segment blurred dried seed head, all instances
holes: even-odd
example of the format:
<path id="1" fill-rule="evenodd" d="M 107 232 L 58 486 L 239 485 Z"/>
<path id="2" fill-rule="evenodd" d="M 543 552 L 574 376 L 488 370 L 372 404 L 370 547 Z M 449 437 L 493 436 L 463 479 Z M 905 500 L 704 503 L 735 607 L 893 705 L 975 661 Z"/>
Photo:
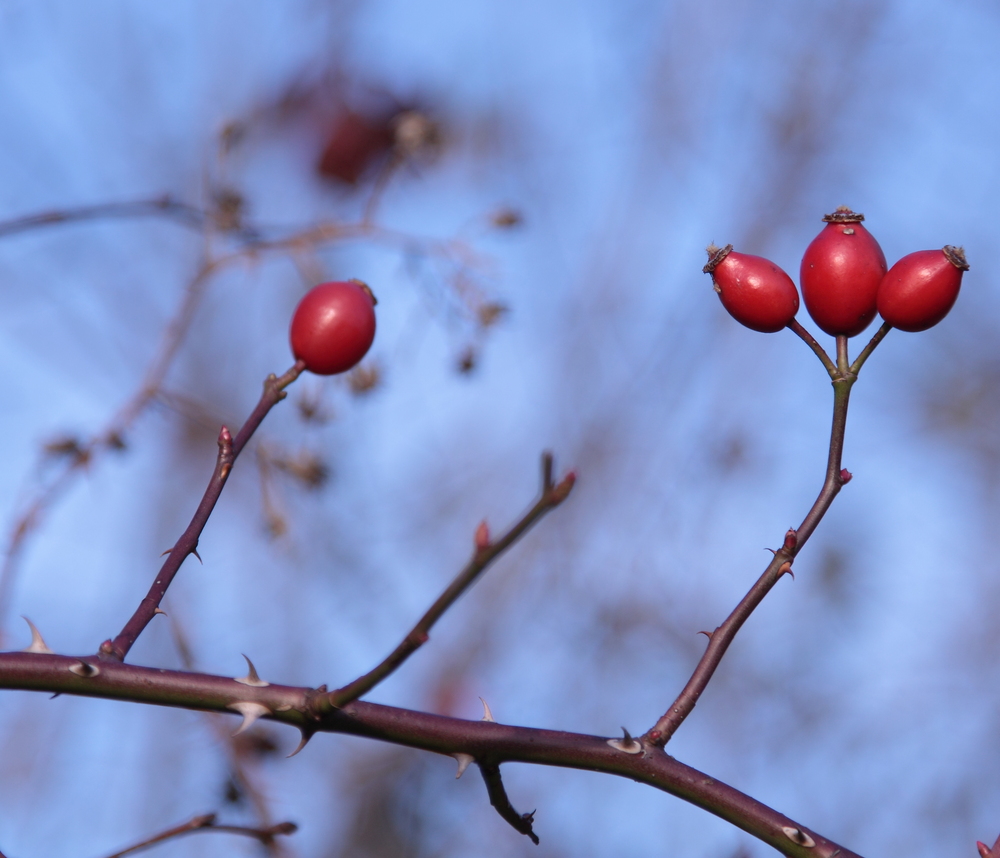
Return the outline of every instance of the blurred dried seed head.
<path id="1" fill-rule="evenodd" d="M 363 395 L 371 392 L 380 385 L 382 379 L 381 367 L 376 363 L 372 362 L 367 364 L 357 366 L 346 376 L 351 392 L 356 395 Z"/>

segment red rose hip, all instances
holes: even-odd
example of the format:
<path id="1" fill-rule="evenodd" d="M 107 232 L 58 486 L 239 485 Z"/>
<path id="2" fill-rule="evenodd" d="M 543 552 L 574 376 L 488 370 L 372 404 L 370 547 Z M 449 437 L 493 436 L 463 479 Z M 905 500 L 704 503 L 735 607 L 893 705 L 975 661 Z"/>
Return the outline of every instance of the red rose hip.
<path id="1" fill-rule="evenodd" d="M 799 308 L 799 297 L 793 281 L 781 268 L 766 258 L 734 252 L 731 244 L 721 249 L 713 245 L 708 247 L 709 259 L 703 270 L 712 275 L 714 288 L 727 311 L 741 324 L 756 331 L 768 333 L 779 331 L 792 321 Z"/>
<path id="2" fill-rule="evenodd" d="M 911 253 L 896 262 L 882 280 L 877 297 L 878 310 L 883 319 L 894 327 L 907 332 L 923 331 L 939 323 L 949 312 L 958 296 L 963 273 L 969 269 L 962 247 L 946 246 L 941 250 L 928 250 Z"/>
<path id="3" fill-rule="evenodd" d="M 343 372 L 355 366 L 366 354 L 374 339 L 376 324 L 374 308 L 376 302 L 368 286 L 359 280 L 321 283 L 310 290 L 299 303 L 292 318 L 290 333 L 291 349 L 296 359 L 301 360 L 309 371 L 319 375 L 330 375 Z"/>
<path id="4" fill-rule="evenodd" d="M 819 327 L 828 334 L 853 337 L 868 327 L 875 315 L 878 288 L 887 269 L 885 257 L 878 243 L 862 225 L 865 216 L 840 206 L 833 214 L 824 216 L 827 225 L 811 243 L 803 256 L 800 272 L 800 282 L 804 302 L 810 315 Z"/>

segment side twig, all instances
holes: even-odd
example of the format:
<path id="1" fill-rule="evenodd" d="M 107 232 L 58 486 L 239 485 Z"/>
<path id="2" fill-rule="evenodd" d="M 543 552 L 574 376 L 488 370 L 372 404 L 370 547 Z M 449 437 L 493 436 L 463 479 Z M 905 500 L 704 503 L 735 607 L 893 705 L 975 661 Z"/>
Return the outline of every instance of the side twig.
<path id="1" fill-rule="evenodd" d="M 801 325 L 794 317 L 787 327 L 803 340 L 817 356 L 823 364 L 832 378 L 835 378 L 837 374 L 837 367 L 823 348 L 815 339 L 810 332 Z"/>
<path id="2" fill-rule="evenodd" d="M 572 471 L 557 484 L 553 482 L 552 473 L 553 463 L 551 454 L 545 453 L 542 458 L 542 485 L 540 498 L 525 515 L 495 542 L 490 542 L 488 532 L 482 524 L 476 535 L 476 547 L 472 558 L 390 655 L 372 670 L 329 695 L 330 704 L 339 708 L 364 695 L 392 673 L 429 639 L 429 630 L 451 606 L 475 581 L 486 568 L 548 512 L 563 502 L 569 494 L 575 482 L 575 475 Z"/>
<path id="3" fill-rule="evenodd" d="M 128 622 L 115 639 L 104 641 L 99 650 L 101 655 L 122 661 L 140 634 L 157 613 L 161 601 L 178 570 L 186 558 L 192 554 L 196 555 L 200 536 L 221 494 L 236 459 L 272 407 L 286 396 L 285 389 L 304 371 L 304 365 L 300 360 L 280 377 L 269 375 L 264 384 L 264 391 L 257 405 L 234 439 L 226 427 L 222 428 L 219 438 L 219 453 L 214 471 L 204 495 L 189 525 L 173 547 L 145 597 Z"/>
<path id="4" fill-rule="evenodd" d="M 535 845 L 539 845 L 539 839 L 532 829 L 534 811 L 523 814 L 518 814 L 511 804 L 502 782 L 499 765 L 487 763 L 481 763 L 479 767 L 487 788 L 491 805 L 496 809 L 500 816 L 512 826 L 516 831 L 529 837 Z"/>
<path id="5" fill-rule="evenodd" d="M 774 558 L 757 581 L 722 624 L 710 634 L 706 650 L 684 688 L 666 712 L 642 738 L 654 746 L 663 747 L 693 710 L 739 630 L 760 603 L 786 572 L 790 573 L 793 560 L 808 540 L 843 486 L 851 479 L 851 474 L 841 466 L 850 393 L 858 376 L 848 364 L 846 337 L 837 337 L 838 361 L 832 372 L 834 396 L 832 425 L 825 479 L 819 495 L 797 530 L 788 530 L 782 546 L 774 554 Z M 889 330 L 884 325 L 885 331 L 880 331 L 862 354 L 866 359 Z M 802 329 L 798 334 L 809 342 L 812 338 Z M 864 362 L 860 356 L 855 367 Z M 831 360 L 827 356 L 824 365 Z"/>
<path id="6" fill-rule="evenodd" d="M 44 212 L 0 221 L 0 238 L 46 226 L 106 218 L 129 218 L 147 216 L 162 216 L 199 231 L 203 230 L 210 220 L 208 213 L 196 207 L 176 200 L 167 195 L 152 199 L 121 202 L 112 202 Z"/>
<path id="7" fill-rule="evenodd" d="M 285 822 L 265 828 L 254 828 L 216 824 L 216 814 L 211 813 L 194 817 L 187 822 L 164 831 L 109 856 L 107 858 L 118 858 L 138 852 L 168 840 L 199 831 L 211 831 L 243 835 L 254 838 L 265 845 L 271 845 L 276 835 L 288 835 L 297 831 L 297 826 L 290 822 Z"/>

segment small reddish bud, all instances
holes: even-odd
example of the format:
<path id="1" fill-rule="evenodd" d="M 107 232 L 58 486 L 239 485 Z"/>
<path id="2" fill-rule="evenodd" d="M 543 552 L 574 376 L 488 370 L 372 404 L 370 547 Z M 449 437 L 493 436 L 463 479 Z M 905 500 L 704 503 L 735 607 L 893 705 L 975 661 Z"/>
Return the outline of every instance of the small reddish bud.
<path id="1" fill-rule="evenodd" d="M 99 654 L 104 655 L 110 655 L 113 651 L 113 645 L 111 640 L 109 638 L 100 644 L 99 650 Z"/>
<path id="2" fill-rule="evenodd" d="M 563 502 L 568 496 L 572 490 L 576 480 L 576 476 L 575 471 L 569 471 L 563 479 L 552 488 L 551 493 L 551 497 L 553 505 L 557 505 Z"/>
<path id="3" fill-rule="evenodd" d="M 221 447 L 231 445 L 233 440 L 230 432 L 224 424 L 221 428 L 218 440 L 218 445 Z"/>
<path id="4" fill-rule="evenodd" d="M 795 529 L 789 528 L 785 535 L 783 545 L 783 550 L 788 551 L 793 551 L 797 545 L 797 532 Z"/>
<path id="5" fill-rule="evenodd" d="M 990 848 L 984 843 L 980 841 L 976 841 L 976 845 L 981 858 L 990 858 Z"/>
<path id="6" fill-rule="evenodd" d="M 702 270 L 712 276 L 714 289 L 718 293 L 724 307 L 738 322 L 755 331 L 770 333 L 779 331 L 793 320 L 799 308 L 799 295 L 791 278 L 776 264 L 762 257 L 734 252 L 731 244 L 721 249 L 711 245 L 707 248 L 709 260 Z"/>
<path id="7" fill-rule="evenodd" d="M 840 471 L 840 480 L 842 485 L 846 484 L 852 480 L 853 474 L 845 468 Z"/>
<path id="8" fill-rule="evenodd" d="M 884 255 L 878 243 L 862 225 L 865 216 L 840 206 L 835 213 L 823 217 L 827 225 L 805 250 L 800 269 L 800 283 L 807 310 L 818 326 L 828 334 L 853 337 L 868 327 L 876 314 L 876 296 L 887 269 Z"/>
<path id="9" fill-rule="evenodd" d="M 476 529 L 474 538 L 476 550 L 483 551 L 490 547 L 490 531 L 487 523 L 484 519 Z"/>
<path id="10" fill-rule="evenodd" d="M 942 250 L 928 250 L 911 253 L 896 262 L 882 280 L 878 290 L 878 310 L 883 319 L 894 327 L 907 332 L 923 331 L 939 323 L 949 312 L 958 296 L 963 274 L 969 268 L 962 247 L 945 246 Z"/>

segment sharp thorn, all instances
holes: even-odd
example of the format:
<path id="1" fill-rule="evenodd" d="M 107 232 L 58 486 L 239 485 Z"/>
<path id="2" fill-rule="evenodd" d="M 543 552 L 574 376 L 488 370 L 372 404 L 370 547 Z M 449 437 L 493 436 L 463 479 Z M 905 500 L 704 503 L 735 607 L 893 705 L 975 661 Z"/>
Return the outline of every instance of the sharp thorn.
<path id="1" fill-rule="evenodd" d="M 699 634 L 704 635 L 710 640 L 712 639 L 713 635 L 713 633 L 707 631 L 701 630 L 703 631 L 699 631 L 695 634 Z"/>
<path id="2" fill-rule="evenodd" d="M 31 644 L 21 652 L 26 652 L 42 654 L 53 654 L 52 650 L 49 649 L 36 626 L 27 617 L 21 616 L 29 626 L 31 633 Z"/>
<path id="3" fill-rule="evenodd" d="M 198 552 L 196 548 L 192 548 L 190 553 L 194 555 L 199 561 L 199 563 L 203 565 L 203 561 Z"/>
<path id="4" fill-rule="evenodd" d="M 300 728 L 301 732 L 301 736 L 300 741 L 297 746 L 286 758 L 290 758 L 295 756 L 304 749 L 312 737 L 313 733 L 304 729 Z"/>
<path id="5" fill-rule="evenodd" d="M 458 752 L 451 755 L 456 759 L 458 765 L 456 775 L 456 779 L 460 779 L 470 764 L 474 763 L 474 757 L 465 753 Z"/>
<path id="6" fill-rule="evenodd" d="M 227 708 L 231 709 L 239 713 L 243 716 L 243 720 L 240 726 L 232 735 L 234 737 L 244 732 L 252 726 L 262 716 L 271 714 L 271 710 L 267 707 L 261 704 L 247 701 L 238 701 L 227 705 Z"/>
<path id="7" fill-rule="evenodd" d="M 642 752 L 643 748 L 642 744 L 631 736 L 627 729 L 622 726 L 623 736 L 621 739 L 611 739 L 607 740 L 607 744 L 617 750 L 630 754 L 637 754 Z"/>
<path id="8" fill-rule="evenodd" d="M 167 616 L 166 612 L 161 609 L 162 608 L 156 607 L 154 610 L 154 615 L 160 614 L 159 615 Z"/>
<path id="9" fill-rule="evenodd" d="M 235 677 L 234 680 L 242 684 L 253 687 L 265 687 L 271 684 L 260 679 L 254 666 L 250 659 L 244 654 L 242 654 L 248 665 L 248 674 L 244 677 Z"/>
<path id="10" fill-rule="evenodd" d="M 493 716 L 489 706 L 485 700 L 481 696 L 480 699 L 484 709 L 484 714 L 481 720 L 491 722 L 495 722 L 495 718 Z"/>
<path id="11" fill-rule="evenodd" d="M 164 556 L 168 555 L 173 551 L 173 547 L 162 552 L 159 556 L 163 557 Z"/>

